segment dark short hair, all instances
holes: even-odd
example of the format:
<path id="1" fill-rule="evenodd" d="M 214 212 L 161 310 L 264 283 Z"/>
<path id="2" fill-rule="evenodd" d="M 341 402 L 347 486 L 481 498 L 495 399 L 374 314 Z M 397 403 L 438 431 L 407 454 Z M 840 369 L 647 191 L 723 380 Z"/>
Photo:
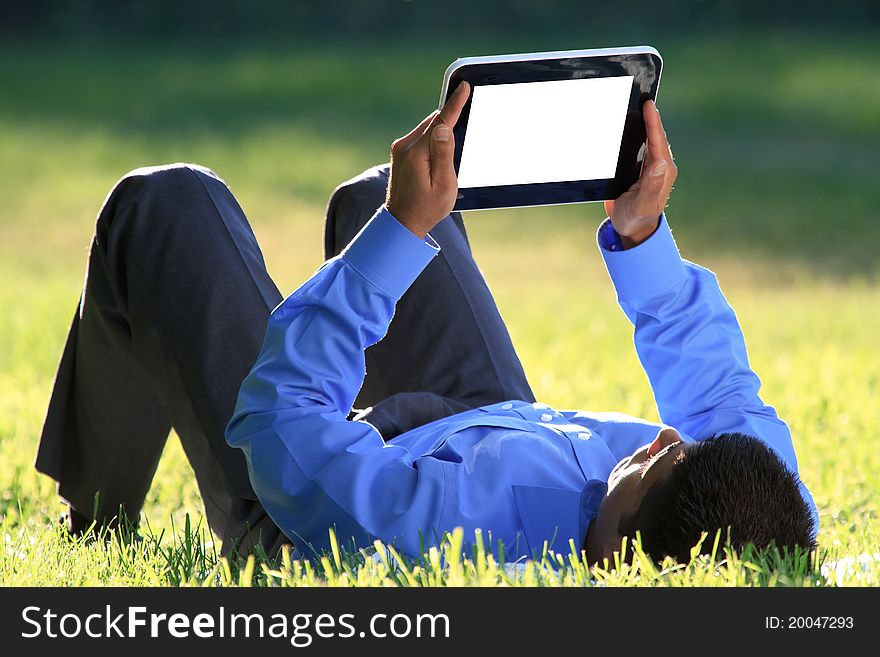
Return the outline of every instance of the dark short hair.
<path id="1" fill-rule="evenodd" d="M 637 511 L 620 519 L 619 534 L 632 538 L 640 531 L 642 550 L 658 562 L 668 555 L 685 564 L 690 560 L 692 550 L 704 531 L 710 535 L 701 547 L 704 553 L 712 551 L 714 533 L 721 529 L 721 539 L 740 551 L 749 543 L 762 550 L 773 546 L 782 551 L 798 548 L 814 549 L 814 523 L 810 509 L 800 493 L 799 479 L 767 445 L 754 437 L 738 433 L 727 433 L 699 442 L 687 444 L 668 477 L 654 483 L 646 493 Z"/>

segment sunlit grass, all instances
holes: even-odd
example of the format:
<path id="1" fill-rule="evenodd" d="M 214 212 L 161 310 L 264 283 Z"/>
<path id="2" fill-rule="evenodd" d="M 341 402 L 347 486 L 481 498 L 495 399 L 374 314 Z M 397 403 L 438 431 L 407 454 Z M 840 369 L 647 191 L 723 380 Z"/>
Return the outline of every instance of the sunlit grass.
<path id="1" fill-rule="evenodd" d="M 591 566 L 573 544 L 561 552 L 545 548 L 538 558 L 511 563 L 504 560 L 503 553 L 487 545 L 478 531 L 471 552 L 462 551 L 463 533 L 458 528 L 417 559 L 403 557 L 393 546 L 378 541 L 358 549 L 344 549 L 330 531 L 331 547 L 330 553 L 295 559 L 287 545 L 273 560 L 261 553 L 228 557 L 219 555 L 200 527 L 191 525 L 188 515 L 184 526 L 170 536 L 147 534 L 142 540 L 133 540 L 129 530 L 100 532 L 99 538 L 72 539 L 60 526 L 45 527 L 40 533 L 22 531 L 5 535 L 5 558 L 0 561 L 0 582 L 31 586 L 150 586 L 163 585 L 186 586 L 331 587 L 544 586 L 788 586 L 811 587 L 831 585 L 861 584 L 872 581 L 880 564 L 880 555 L 874 555 L 862 564 L 829 562 L 825 555 L 763 553 L 747 548 L 741 555 L 725 546 L 719 537 L 704 536 L 712 548 L 710 554 L 702 555 L 695 549 L 689 562 L 680 564 L 668 559 L 657 565 L 642 552 L 639 542 L 624 541 L 614 560 Z"/>
<path id="2" fill-rule="evenodd" d="M 226 179 L 248 213 L 279 289 L 289 293 L 321 263 L 324 201 L 337 183 L 386 158 L 388 142 L 435 105 L 441 71 L 454 56 L 479 53 L 475 45 L 427 44 L 401 56 L 394 49 L 189 52 L 84 50 L 71 53 L 25 46 L 0 46 L 0 506 L 0 584 L 207 585 L 800 585 L 878 584 L 880 489 L 877 400 L 880 394 L 878 258 L 880 193 L 874 166 L 880 146 L 880 89 L 868 55 L 873 41 L 751 35 L 748 39 L 657 40 L 666 62 L 660 101 L 682 173 L 670 204 L 669 219 L 685 255 L 715 270 L 744 327 L 753 364 L 764 382 L 762 397 L 777 408 L 793 429 L 803 478 L 811 487 L 821 512 L 820 552 L 816 563 L 718 551 L 715 558 L 656 568 L 642 559 L 588 572 L 579 554 L 546 554 L 538 562 L 511 567 L 489 549 L 462 557 L 455 547 L 460 535 L 414 563 L 396 558 L 390 546 L 370 545 L 301 561 L 221 560 L 205 528 L 195 482 L 176 436 L 168 444 L 146 505 L 142 540 L 73 541 L 58 528 L 59 504 L 53 483 L 33 470 L 36 444 L 58 357 L 78 297 L 93 219 L 109 187 L 124 172 L 141 165 L 182 160 L 204 163 Z M 630 328 L 618 309 L 594 244 L 601 209 L 594 205 L 483 213 L 467 216 L 472 246 L 510 328 L 538 398 L 560 408 L 612 409 L 656 419 L 652 396 L 632 349 Z M 727 61 L 767 61 L 763 82 Z M 815 65 L 830 73 L 823 89 L 809 83 Z M 385 74 L 369 83 L 364 73 L 379 67 Z M 507 51 L 534 49 L 517 41 Z"/>

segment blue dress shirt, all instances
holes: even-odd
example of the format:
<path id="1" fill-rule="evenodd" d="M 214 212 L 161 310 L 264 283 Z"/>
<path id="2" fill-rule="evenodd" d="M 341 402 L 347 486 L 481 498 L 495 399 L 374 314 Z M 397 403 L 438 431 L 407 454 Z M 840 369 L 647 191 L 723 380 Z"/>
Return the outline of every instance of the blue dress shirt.
<path id="1" fill-rule="evenodd" d="M 272 312 L 260 356 L 243 384 L 225 437 L 230 445 L 244 450 L 254 491 L 273 520 L 304 555 L 329 548 L 329 528 L 333 526 L 341 543 L 367 544 L 377 537 L 413 556 L 458 526 L 468 542 L 479 527 L 493 546 L 502 540 L 508 558 L 539 554 L 545 545 L 567 552 L 570 539 L 579 548 L 604 496 L 608 474 L 617 462 L 653 439 L 662 426 L 622 414 L 555 410 L 545 405 L 512 400 L 443 418 L 402 434 L 386 443 L 370 423 L 346 420 L 365 375 L 364 350 L 384 337 L 399 299 L 440 249 L 430 237 L 419 239 L 382 207 L 340 256 L 331 259 Z M 745 343 L 734 313 L 723 296 L 713 273 L 681 258 L 663 215 L 656 233 L 634 249 L 622 250 L 619 237 L 607 219 L 599 229 L 598 242 L 622 309 L 635 327 L 635 346 L 653 390 L 662 422 L 677 429 L 688 442 L 726 432 L 740 432 L 761 438 L 797 473 L 797 462 L 789 428 L 758 396 L 760 381 L 748 364 Z M 811 495 L 802 484 L 802 494 L 817 516 Z"/>

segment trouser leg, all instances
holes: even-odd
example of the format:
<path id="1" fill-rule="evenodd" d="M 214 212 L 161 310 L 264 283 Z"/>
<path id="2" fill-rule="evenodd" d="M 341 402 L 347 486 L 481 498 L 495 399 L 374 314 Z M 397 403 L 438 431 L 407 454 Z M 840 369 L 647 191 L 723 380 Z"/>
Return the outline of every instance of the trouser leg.
<path id="1" fill-rule="evenodd" d="M 176 429 L 194 471 L 210 527 L 224 541 L 224 549 L 240 541 L 273 550 L 283 538 L 257 501 L 251 488 L 243 455 L 225 443 L 224 428 L 233 410 L 240 383 L 256 360 L 269 313 L 282 297 L 268 275 L 258 245 L 242 211 L 225 184 L 206 169 L 180 165 L 134 171 L 119 182 L 108 197 L 97 221 L 83 296 L 62 357 L 38 453 L 37 468 L 59 481 L 59 492 L 80 513 L 106 523 L 123 505 L 125 514 L 134 519 L 141 509 L 171 425 Z"/>
<path id="2" fill-rule="evenodd" d="M 83 517 L 97 519 L 101 525 L 112 525 L 123 509 L 129 511 L 127 520 L 134 523 L 149 488 L 171 425 L 167 411 L 129 349 L 114 338 L 116 331 L 106 323 L 96 319 L 97 309 L 93 303 L 83 303 L 74 315 L 61 360 L 44 428 L 36 465 L 37 469 L 59 480 L 59 492 Z"/>
<path id="3" fill-rule="evenodd" d="M 440 222 L 430 233 L 442 249 L 398 303 L 395 314 L 385 338 L 365 352 L 367 376 L 355 404 L 358 408 L 373 407 L 364 417 L 380 430 L 386 440 L 415 426 L 468 409 L 509 399 L 535 400 L 508 332 L 489 289 L 472 256 L 461 214 L 454 213 Z M 325 233 L 325 255 L 329 257 L 339 252 L 358 232 L 384 201 L 388 178 L 388 165 L 369 170 L 337 188 L 328 205 Z"/>

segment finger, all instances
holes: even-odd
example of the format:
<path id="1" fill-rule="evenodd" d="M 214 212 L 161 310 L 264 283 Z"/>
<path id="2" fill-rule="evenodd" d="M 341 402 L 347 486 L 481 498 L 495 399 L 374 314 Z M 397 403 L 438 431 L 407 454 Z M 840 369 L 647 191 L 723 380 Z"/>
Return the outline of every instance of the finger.
<path id="1" fill-rule="evenodd" d="M 648 216 L 661 213 L 666 204 L 674 176 L 671 160 L 660 158 L 646 164 L 639 179 L 629 190 L 635 194 L 632 198 L 632 207 L 635 211 L 637 216 Z"/>
<path id="2" fill-rule="evenodd" d="M 451 128 L 447 125 L 442 123 L 433 127 L 430 132 L 431 174 L 432 186 L 443 187 L 452 183 L 455 179 L 453 159 L 455 145 Z"/>
<path id="3" fill-rule="evenodd" d="M 652 160 L 672 160 L 671 149 L 669 144 L 667 135 L 664 129 L 658 109 L 653 101 L 649 101 L 644 104 L 643 113 L 646 126 L 648 159 Z"/>
<path id="4" fill-rule="evenodd" d="M 644 104 L 643 111 L 643 116 L 645 121 L 647 134 L 648 148 L 654 150 L 655 155 L 665 152 L 669 146 L 666 135 L 658 109 L 653 101 L 648 101 Z"/>
<path id="5" fill-rule="evenodd" d="M 436 123 L 444 123 L 449 126 L 454 126 L 457 122 L 470 94 L 470 86 L 467 82 L 462 81 L 445 103 L 438 116 Z"/>
<path id="6" fill-rule="evenodd" d="M 669 172 L 672 158 L 660 156 L 646 157 L 639 179 L 635 184 L 633 188 L 638 190 L 640 196 L 644 198 L 656 196 L 661 193 Z"/>
<path id="7" fill-rule="evenodd" d="M 412 145 L 418 144 L 419 148 L 431 149 L 428 143 L 435 127 L 442 124 L 452 128 L 458 120 L 462 109 L 468 98 L 470 88 L 468 83 L 463 81 L 459 85 L 448 99 L 443 107 L 427 125 L 425 131 L 423 132 L 421 141 L 415 140 Z"/>
<path id="8" fill-rule="evenodd" d="M 421 121 L 414 129 L 394 142 L 398 148 L 405 149 L 409 147 L 425 133 L 425 131 L 437 116 L 439 112 L 435 110 Z"/>

